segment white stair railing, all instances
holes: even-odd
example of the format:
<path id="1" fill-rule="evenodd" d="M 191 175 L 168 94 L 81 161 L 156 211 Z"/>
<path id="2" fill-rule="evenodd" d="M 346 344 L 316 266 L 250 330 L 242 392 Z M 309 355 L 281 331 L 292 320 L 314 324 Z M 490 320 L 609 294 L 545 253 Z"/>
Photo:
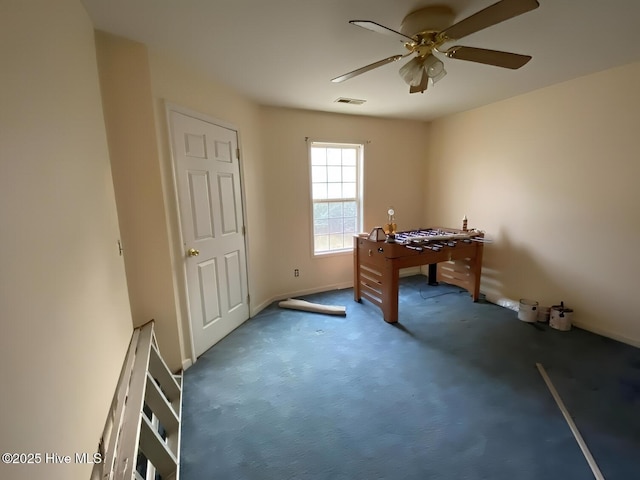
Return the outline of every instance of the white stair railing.
<path id="1" fill-rule="evenodd" d="M 154 322 L 152 321 L 134 330 L 99 447 L 103 462 L 94 465 L 91 480 L 179 480 L 180 427 L 182 392 L 182 376 L 172 374 L 160 355 L 154 331 Z"/>

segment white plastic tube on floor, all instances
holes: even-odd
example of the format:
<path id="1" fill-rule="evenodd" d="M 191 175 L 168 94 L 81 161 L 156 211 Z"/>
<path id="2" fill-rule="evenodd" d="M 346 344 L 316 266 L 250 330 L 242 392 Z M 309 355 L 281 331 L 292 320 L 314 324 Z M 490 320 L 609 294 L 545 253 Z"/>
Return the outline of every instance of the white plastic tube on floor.
<path id="1" fill-rule="evenodd" d="M 293 299 L 287 299 L 287 300 L 279 302 L 279 306 L 283 308 L 306 311 L 310 312 L 346 316 L 346 306 L 341 306 L 325 305 L 308 302 L 303 300 Z"/>
<path id="2" fill-rule="evenodd" d="M 544 367 L 541 363 L 536 363 L 536 366 L 558 406 L 585 457 L 586 460 L 589 465 L 596 480 L 605 480 L 603 475 L 600 470 L 586 443 L 580 433 L 572 417 L 566 407 L 559 394 L 555 388 Z"/>

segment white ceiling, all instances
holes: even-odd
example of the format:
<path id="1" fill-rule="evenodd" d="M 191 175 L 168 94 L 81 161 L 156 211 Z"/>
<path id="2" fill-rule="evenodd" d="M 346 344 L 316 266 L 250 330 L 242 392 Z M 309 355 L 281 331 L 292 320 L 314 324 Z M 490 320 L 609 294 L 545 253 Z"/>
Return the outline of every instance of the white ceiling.
<path id="1" fill-rule="evenodd" d="M 449 5 L 458 21 L 497 1 L 490 0 L 82 0 L 96 28 L 142 42 L 152 49 L 182 57 L 219 81 L 232 87 L 260 104 L 364 115 L 427 120 L 470 109 L 584 75 L 640 60 L 640 0 L 540 0 L 538 9 L 463 38 L 458 44 L 532 55 L 533 59 L 521 69 L 515 71 L 452 59 L 444 59 L 448 75 L 424 94 L 411 94 L 397 72 L 402 62 L 389 64 L 339 84 L 330 82 L 331 78 L 398 53 L 404 53 L 402 45 L 392 37 L 375 33 L 349 24 L 349 19 L 371 20 L 397 30 L 406 14 L 428 5 Z M 367 100 L 361 106 L 334 103 L 339 96 Z"/>

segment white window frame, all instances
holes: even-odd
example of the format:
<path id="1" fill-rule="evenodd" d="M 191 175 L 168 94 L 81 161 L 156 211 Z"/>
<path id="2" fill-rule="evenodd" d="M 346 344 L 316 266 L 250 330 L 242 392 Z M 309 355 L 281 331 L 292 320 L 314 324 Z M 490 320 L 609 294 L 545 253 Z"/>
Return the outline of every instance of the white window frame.
<path id="1" fill-rule="evenodd" d="M 314 204 L 318 203 L 327 203 L 349 201 L 355 201 L 356 205 L 356 223 L 354 235 L 362 231 L 363 219 L 363 163 L 365 142 L 333 142 L 313 140 L 309 139 L 308 145 L 310 213 L 311 253 L 314 258 L 324 257 L 338 255 L 351 254 L 353 250 L 353 240 L 346 237 L 342 248 L 316 251 L 316 241 Z M 355 198 L 349 197 L 318 199 L 314 199 L 313 178 L 313 166 L 312 151 L 313 147 L 334 148 L 354 148 L 356 151 L 356 194 Z M 350 232 L 342 235 L 352 235 Z"/>

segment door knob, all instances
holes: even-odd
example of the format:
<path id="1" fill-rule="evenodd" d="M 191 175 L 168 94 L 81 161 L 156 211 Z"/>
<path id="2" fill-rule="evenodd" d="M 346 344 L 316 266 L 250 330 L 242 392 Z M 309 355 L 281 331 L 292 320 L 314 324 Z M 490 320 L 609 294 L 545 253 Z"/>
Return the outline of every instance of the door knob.
<path id="1" fill-rule="evenodd" d="M 194 257 L 199 255 L 199 250 L 192 248 L 191 248 L 187 251 L 187 255 L 190 257 Z"/>

